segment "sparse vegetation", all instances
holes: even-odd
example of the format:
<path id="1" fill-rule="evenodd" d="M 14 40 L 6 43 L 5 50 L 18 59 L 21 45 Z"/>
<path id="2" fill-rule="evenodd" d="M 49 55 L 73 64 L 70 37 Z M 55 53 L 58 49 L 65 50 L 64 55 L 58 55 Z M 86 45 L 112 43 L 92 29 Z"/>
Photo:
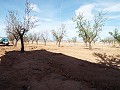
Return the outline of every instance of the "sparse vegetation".
<path id="1" fill-rule="evenodd" d="M 22 6 L 21 11 L 9 10 L 6 17 L 5 28 L 7 36 L 6 39 L 1 39 L 0 46 L 0 90 L 57 90 L 55 89 L 64 90 L 80 90 L 78 89 L 85 90 L 120 90 L 120 45 L 120 33 L 116 28 L 114 31 L 108 33 L 113 37 L 100 37 L 99 35 L 103 28 L 105 24 L 106 19 L 106 13 L 103 13 L 104 10 L 100 12 L 94 16 L 92 11 L 96 3 L 94 4 L 82 6 L 79 9 L 75 10 L 76 15 L 72 18 L 73 22 L 66 19 L 65 21 L 63 19 L 67 17 L 67 15 L 62 14 L 64 9 L 67 8 L 68 11 L 68 6 L 73 6 L 72 4 L 67 6 L 67 7 L 63 7 L 63 0 L 61 0 L 61 5 L 55 5 L 56 11 L 48 9 L 42 10 L 43 6 L 40 6 L 41 10 L 36 4 L 30 2 L 29 0 L 25 0 L 26 2 L 24 11 Z M 77 33 L 80 38 L 82 38 L 83 42 L 79 41 L 79 40 L 75 34 L 71 32 L 74 28 L 78 29 Z M 40 27 L 35 29 L 33 29 L 38 21 L 40 19 L 39 23 Z M 81 14 L 83 13 L 76 14 L 81 10 L 90 13 Z M 68 33 L 72 36 L 67 36 L 66 33 L 67 27 L 70 32 Z M 118 18 L 118 16 L 112 17 L 112 15 L 108 19 Z M 46 15 L 48 10 L 51 10 L 50 15 Z M 89 16 L 93 18 L 86 18 L 86 15 L 91 15 Z M 59 23 L 60 25 L 58 28 L 54 29 Z M 40 15 L 33 16 L 36 12 Z M 61 15 L 57 15 L 59 10 Z M 52 18 L 58 16 L 56 17 L 60 16 L 60 18 Z M 48 29 L 49 22 L 51 26 Z M 50 30 L 52 30 L 50 34 L 48 30 Z M 45 5 L 49 8 L 48 4 Z M 51 5 L 53 10 L 54 6 Z M 68 26 L 73 25 L 71 28 Z M 89 6 L 91 10 L 89 12 Z M 95 12 L 100 8 L 97 8 Z M 64 38 L 66 35 L 68 38 Z M 9 39 L 11 43 L 9 45 Z M 34 30 L 33 32 L 29 30 Z M 83 9 L 85 6 L 85 10 Z M 33 14 L 31 13 L 33 10 Z M 71 13 L 67 13 L 68 15 Z M 41 3 L 38 4 L 42 5 Z M 21 51 L 22 53 L 18 52 Z M 67 24 L 61 24 L 65 23 Z M 40 1 L 42 0 L 37 0 Z M 60 11 L 59 9 L 60 6 Z M 75 26 L 76 23 L 76 28 Z M 56 46 L 55 44 L 56 41 Z M 62 46 L 61 44 L 62 41 Z"/>
<path id="2" fill-rule="evenodd" d="M 114 38 L 110 37 L 107 37 L 99 41 L 102 42 L 105 44 L 113 45 L 114 48 L 116 45 L 116 40 Z"/>

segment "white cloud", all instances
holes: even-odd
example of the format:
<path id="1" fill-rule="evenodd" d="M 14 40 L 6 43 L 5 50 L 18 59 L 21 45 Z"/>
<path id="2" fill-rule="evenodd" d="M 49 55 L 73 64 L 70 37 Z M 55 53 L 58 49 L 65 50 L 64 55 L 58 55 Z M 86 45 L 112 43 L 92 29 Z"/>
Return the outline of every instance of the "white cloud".
<path id="1" fill-rule="evenodd" d="M 108 0 L 102 1 L 96 0 L 96 6 L 95 10 L 99 11 L 103 10 L 103 11 L 107 12 L 108 19 L 110 20 L 111 19 L 116 20 L 120 20 L 119 17 L 120 19 L 120 14 L 119 16 L 120 10 L 120 2 L 112 1 L 113 0 Z"/>
<path id="2" fill-rule="evenodd" d="M 80 9 L 79 7 L 76 11 L 75 9 L 75 14 L 78 15 L 81 13 L 82 14 L 83 14 L 86 19 L 91 20 L 93 17 L 92 11 L 95 6 L 95 4 L 88 4 L 86 5 L 80 6 Z"/>
<path id="3" fill-rule="evenodd" d="M 96 0 L 96 6 L 103 9 L 114 5 L 117 4 L 115 1 L 111 0 Z"/>
<path id="4" fill-rule="evenodd" d="M 119 19 L 120 17 L 120 15 L 113 15 L 115 16 L 110 16 L 107 18 L 112 19 Z"/>
<path id="5" fill-rule="evenodd" d="M 120 3 L 117 3 L 104 9 L 105 11 L 112 12 L 120 12 Z"/>
<path id="6" fill-rule="evenodd" d="M 52 19 L 46 18 L 40 18 L 40 20 L 48 22 L 54 21 Z"/>
<path id="7" fill-rule="evenodd" d="M 30 4 L 30 7 L 34 10 L 32 11 L 40 12 L 40 10 L 36 4 Z"/>
<path id="8" fill-rule="evenodd" d="M 106 0 L 100 1 L 102 0 L 96 0 L 96 6 L 98 11 L 101 11 L 102 8 L 104 11 L 113 12 L 120 12 L 120 2 L 118 1 L 110 0 Z"/>

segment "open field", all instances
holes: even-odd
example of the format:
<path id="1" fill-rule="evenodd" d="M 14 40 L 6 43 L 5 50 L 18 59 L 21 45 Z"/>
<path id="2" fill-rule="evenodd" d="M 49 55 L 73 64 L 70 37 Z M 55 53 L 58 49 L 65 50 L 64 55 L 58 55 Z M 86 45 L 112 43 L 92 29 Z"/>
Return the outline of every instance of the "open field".
<path id="1" fill-rule="evenodd" d="M 89 50 L 85 47 L 83 43 L 76 43 L 75 46 L 72 42 L 71 44 L 67 43 L 63 43 L 62 42 L 61 47 L 57 47 L 54 43 L 48 43 L 45 47 L 41 42 L 39 45 L 33 44 L 25 44 L 25 48 L 26 52 L 24 53 L 19 53 L 20 47 L 18 43 L 18 47 L 8 46 L 0 46 L 0 57 L 1 61 L 0 66 L 0 90 L 120 90 L 120 77 L 119 79 L 120 74 L 120 70 L 116 68 L 104 66 L 104 65 L 97 64 L 97 58 L 93 56 L 94 51 L 95 52 L 101 53 L 105 53 L 108 55 L 120 55 L 120 48 L 116 48 L 109 45 L 97 44 L 93 46 L 93 50 Z"/>
<path id="2" fill-rule="evenodd" d="M 31 43 L 29 44 L 25 44 L 25 50 L 28 51 L 35 50 L 39 50 L 44 49 L 48 51 L 58 53 L 62 53 L 66 55 L 74 57 L 80 59 L 86 60 L 92 62 L 97 62 L 96 59 L 97 59 L 94 55 L 93 57 L 93 53 L 106 53 L 108 55 L 119 55 L 120 53 L 120 49 L 117 45 L 117 48 L 116 48 L 111 45 L 105 45 L 102 43 L 97 43 L 94 45 L 93 46 L 93 50 L 89 50 L 88 48 L 84 46 L 84 43 L 75 43 L 77 44 L 69 43 L 61 43 L 61 47 L 59 47 L 52 42 L 48 42 L 46 46 L 43 45 L 43 43 L 39 43 L 39 45 L 34 44 L 36 43 L 32 44 Z M 20 45 L 16 46 L 18 47 L 8 46 L 4 46 L 0 47 L 0 55 L 4 54 L 5 52 L 5 51 L 20 50 Z"/>

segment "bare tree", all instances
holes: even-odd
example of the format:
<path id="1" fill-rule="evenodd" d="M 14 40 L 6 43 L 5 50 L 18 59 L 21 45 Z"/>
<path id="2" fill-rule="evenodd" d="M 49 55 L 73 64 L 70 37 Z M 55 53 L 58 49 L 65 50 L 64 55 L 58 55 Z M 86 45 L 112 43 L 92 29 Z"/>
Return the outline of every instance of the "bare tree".
<path id="1" fill-rule="evenodd" d="M 41 37 L 43 41 L 45 46 L 46 46 L 46 43 L 48 39 L 48 31 L 46 30 L 47 31 L 42 31 Z"/>
<path id="2" fill-rule="evenodd" d="M 52 34 L 55 40 L 56 40 L 56 45 L 57 43 L 59 48 L 60 46 L 61 41 L 65 35 L 66 31 L 65 26 L 65 24 L 61 24 L 60 29 L 59 27 L 57 31 L 53 30 L 52 29 Z"/>
<path id="3" fill-rule="evenodd" d="M 70 43 L 72 40 L 69 38 L 66 40 Z"/>
<path id="4" fill-rule="evenodd" d="M 75 44 L 77 41 L 77 37 L 73 37 L 72 40 L 73 43 Z"/>
<path id="5" fill-rule="evenodd" d="M 102 39 L 100 39 L 100 42 L 104 43 L 104 45 L 108 42 L 106 38 Z"/>
<path id="6" fill-rule="evenodd" d="M 35 40 L 34 35 L 35 37 L 35 33 L 29 33 L 28 36 L 28 40 L 31 41 L 32 45 Z"/>
<path id="7" fill-rule="evenodd" d="M 25 15 L 23 18 L 23 20 L 21 19 L 20 18 L 18 14 L 19 13 L 15 14 L 14 11 L 9 11 L 8 13 L 10 14 L 7 15 L 7 19 L 6 20 L 9 26 L 10 24 L 11 28 L 12 26 L 15 33 L 16 32 L 20 39 L 21 43 L 21 52 L 24 52 L 24 42 L 23 38 L 26 33 L 31 29 L 35 27 L 36 20 L 34 21 L 32 21 L 32 18 L 34 17 L 30 16 L 30 11 L 31 13 L 32 9 L 30 5 L 30 1 L 29 3 L 28 0 L 26 0 L 26 4 Z"/>
<path id="8" fill-rule="evenodd" d="M 6 32 L 8 37 L 11 42 L 12 40 L 12 44 L 15 46 L 17 46 L 17 43 L 20 38 L 17 32 L 13 29 L 16 29 L 8 23 L 6 26 Z M 15 39 L 15 44 L 14 42 Z"/>
<path id="9" fill-rule="evenodd" d="M 89 42 L 88 37 L 86 33 L 87 32 L 85 32 L 81 30 L 78 31 L 79 35 L 77 36 L 82 37 L 83 40 L 85 44 L 85 46 L 88 46 L 88 40 Z"/>
<path id="10" fill-rule="evenodd" d="M 30 34 L 26 35 L 26 40 L 28 43 L 29 45 L 30 40 L 29 35 Z"/>
<path id="11" fill-rule="evenodd" d="M 105 13 L 99 12 L 101 13 L 97 13 L 99 14 L 95 16 L 94 15 L 93 22 L 90 21 L 84 18 L 85 17 L 81 14 L 77 15 L 79 16 L 76 15 L 73 19 L 73 21 L 77 23 L 77 27 L 75 27 L 79 29 L 78 34 L 79 32 L 79 37 L 82 37 L 84 42 L 87 43 L 88 41 L 89 45 L 89 49 L 92 49 L 92 45 L 91 44 L 95 38 L 99 35 L 99 33 L 102 29 L 102 28 L 104 25 L 105 19 L 106 21 Z"/>
<path id="12" fill-rule="evenodd" d="M 23 40 L 25 41 L 23 42 L 27 44 L 27 41 L 29 45 L 29 40 L 27 35 L 24 35 Z"/>
<path id="13" fill-rule="evenodd" d="M 114 32 L 110 32 L 108 33 L 114 37 L 114 39 L 116 39 L 120 46 L 120 34 L 116 28 L 115 28 Z"/>
<path id="14" fill-rule="evenodd" d="M 40 41 L 40 33 L 35 33 L 34 36 L 34 41 L 35 39 L 37 46 L 38 44 L 39 39 Z"/>
<path id="15" fill-rule="evenodd" d="M 14 36 L 11 34 L 7 34 L 7 36 L 11 43 L 14 45 Z"/>

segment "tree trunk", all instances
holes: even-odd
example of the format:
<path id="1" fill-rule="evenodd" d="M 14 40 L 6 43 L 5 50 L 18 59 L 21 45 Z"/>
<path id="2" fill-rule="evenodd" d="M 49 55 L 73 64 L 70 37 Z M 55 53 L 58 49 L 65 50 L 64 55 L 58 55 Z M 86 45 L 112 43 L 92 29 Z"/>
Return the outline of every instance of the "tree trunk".
<path id="1" fill-rule="evenodd" d="M 92 50 L 92 46 L 90 41 L 89 44 L 89 50 Z"/>
<path id="2" fill-rule="evenodd" d="M 44 45 L 46 46 L 46 41 L 44 41 Z"/>
<path id="3" fill-rule="evenodd" d="M 113 43 L 113 47 L 117 46 L 116 45 L 114 40 Z"/>
<path id="4" fill-rule="evenodd" d="M 36 41 L 36 45 L 38 45 L 38 41 Z"/>
<path id="5" fill-rule="evenodd" d="M 24 52 L 24 45 L 23 36 L 20 36 L 21 44 L 21 52 Z"/>
<path id="6" fill-rule="evenodd" d="M 58 41 L 56 41 L 56 46 L 58 43 Z"/>
<path id="7" fill-rule="evenodd" d="M 88 46 L 86 41 L 85 44 L 86 48 Z"/>
<path id="8" fill-rule="evenodd" d="M 58 43 L 58 47 L 60 47 L 60 40 Z"/>
<path id="9" fill-rule="evenodd" d="M 32 39 L 32 43 L 33 45 L 33 41 Z"/>

